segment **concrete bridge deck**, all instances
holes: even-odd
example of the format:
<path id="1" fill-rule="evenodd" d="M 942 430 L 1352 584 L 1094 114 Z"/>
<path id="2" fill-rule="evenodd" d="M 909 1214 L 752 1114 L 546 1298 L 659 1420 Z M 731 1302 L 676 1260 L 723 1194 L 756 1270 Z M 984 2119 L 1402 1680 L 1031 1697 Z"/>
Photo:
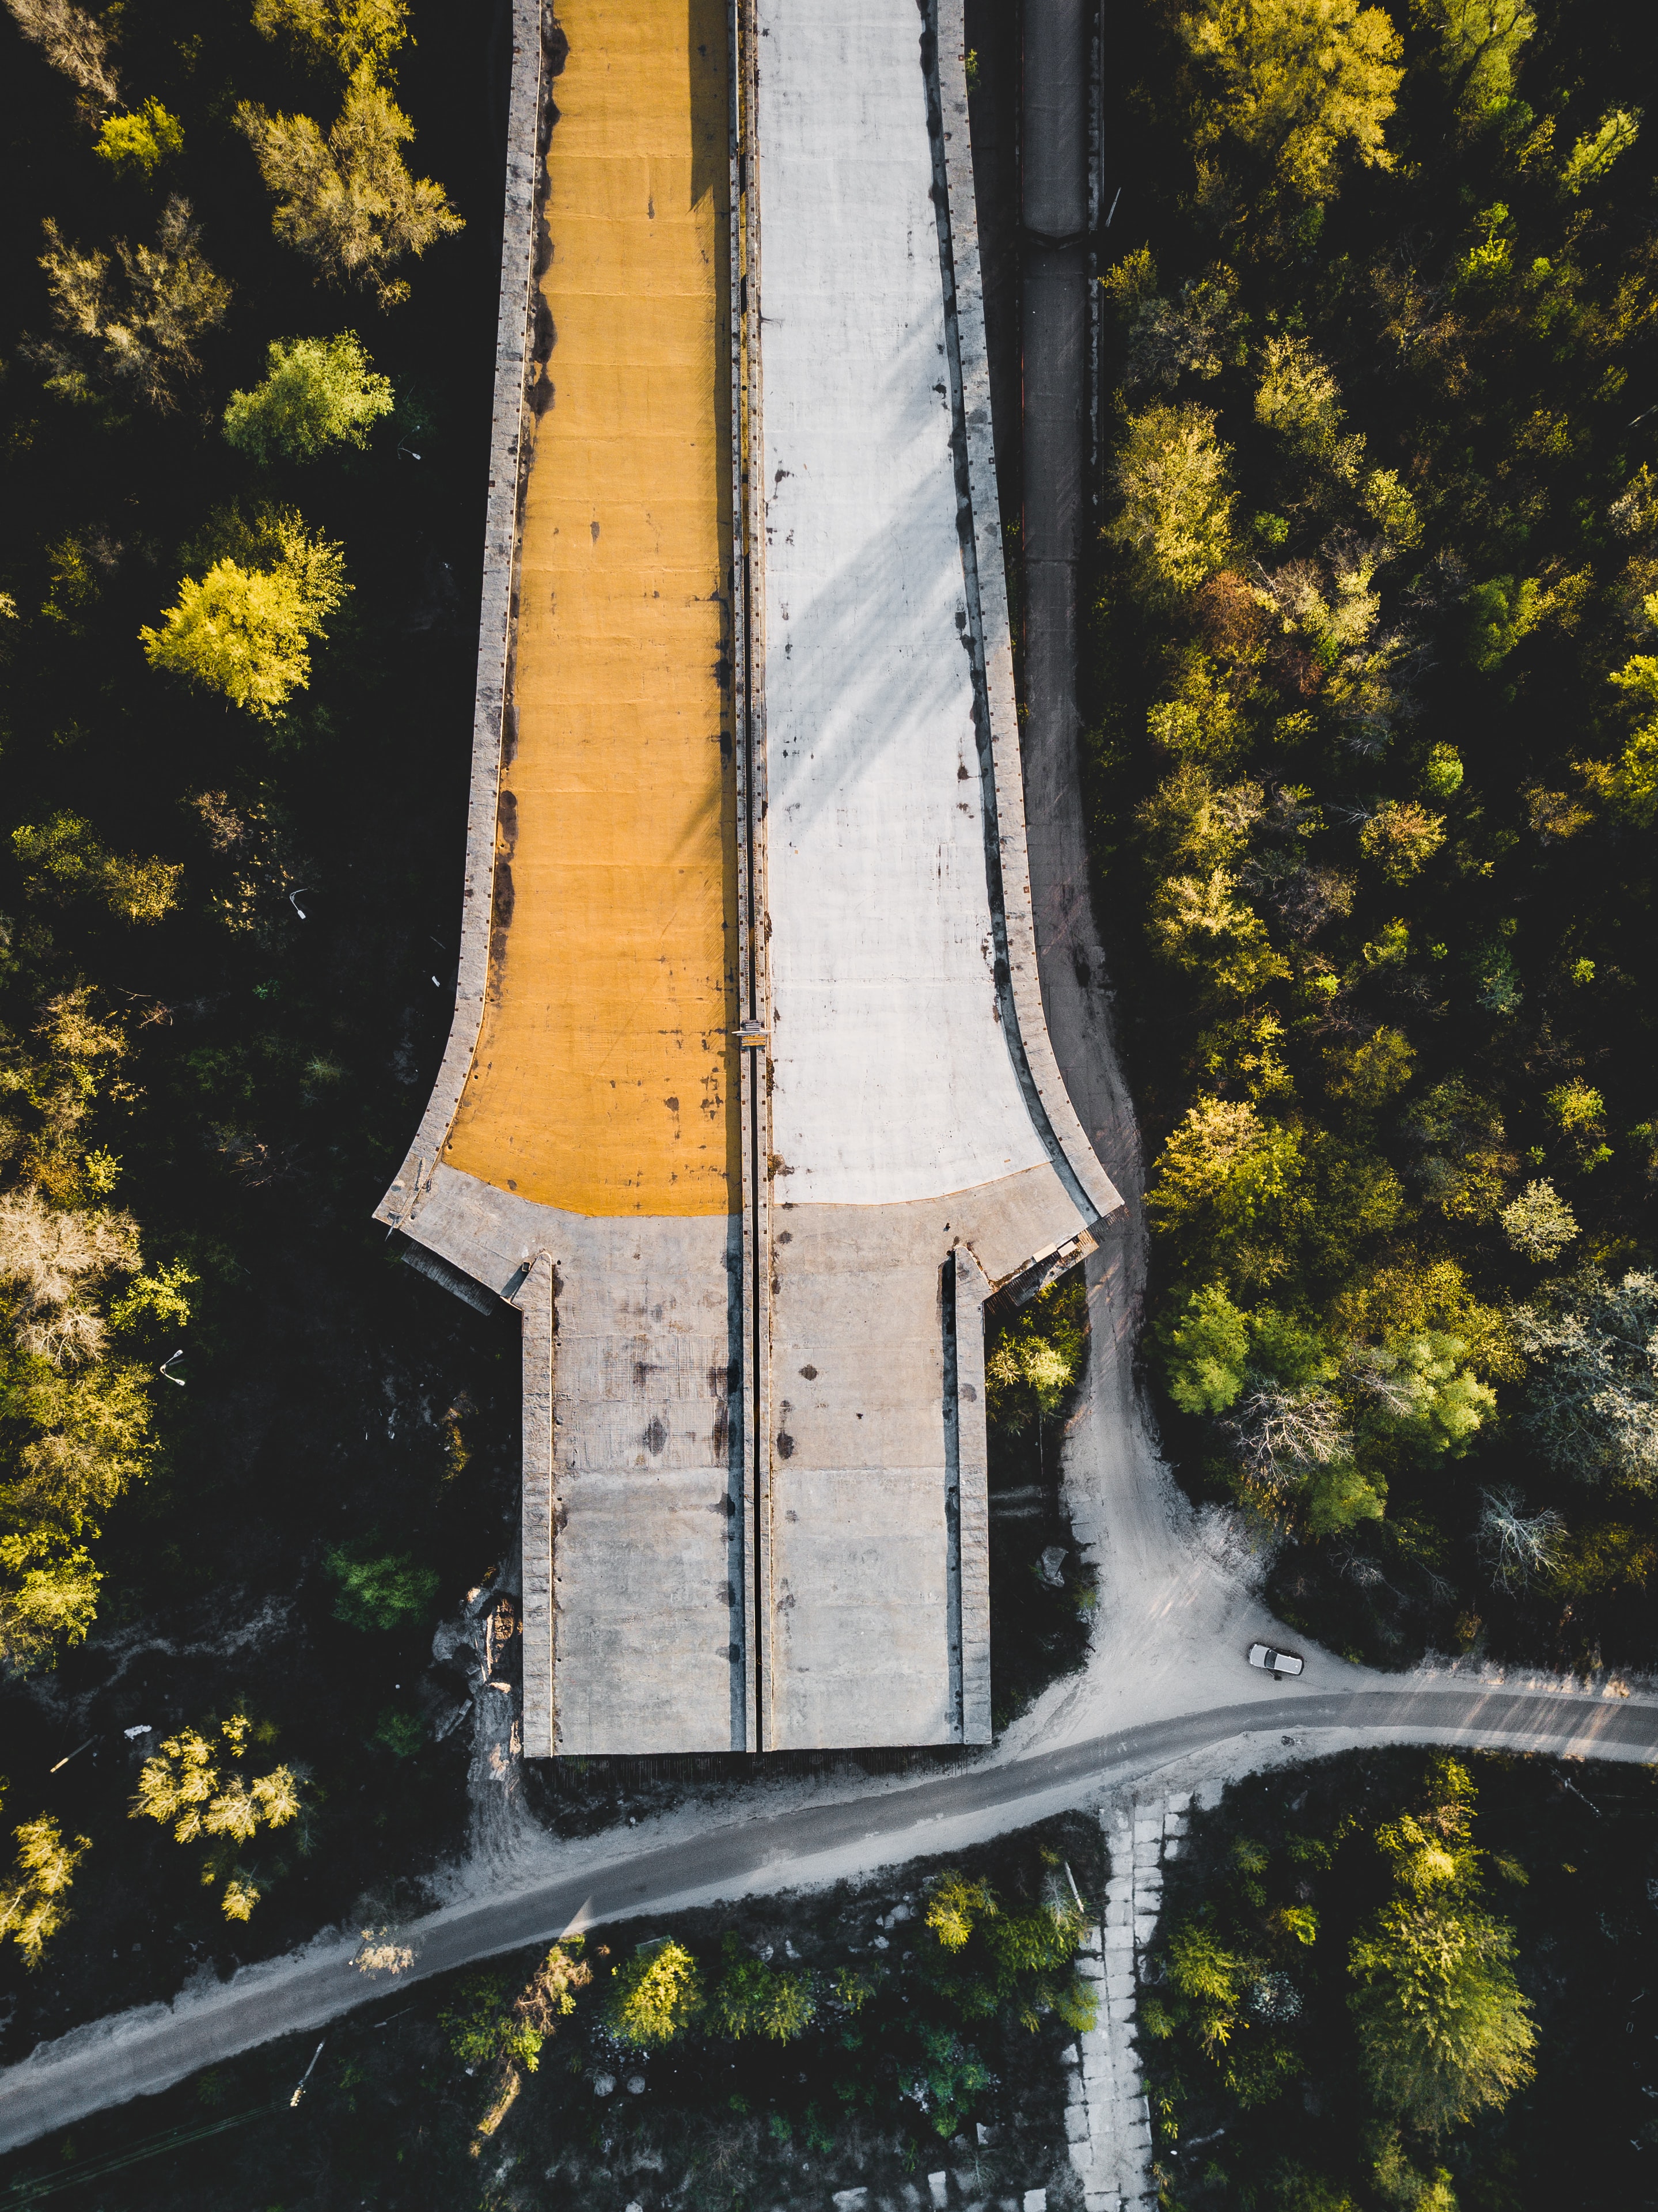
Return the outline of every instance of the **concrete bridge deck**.
<path id="1" fill-rule="evenodd" d="M 983 1303 L 992 1287 L 1073 1249 L 1118 1202 L 1063 1095 L 1036 989 L 977 266 L 958 0 L 942 0 L 941 37 L 903 0 L 561 0 L 556 27 L 519 0 L 514 137 L 551 118 L 533 202 L 509 189 L 497 448 L 519 398 L 513 528 L 490 551 L 509 575 L 501 693 L 480 683 L 467 922 L 455 1035 L 421 1134 L 380 1212 L 418 1246 L 525 1313 L 525 1749 L 531 1755 L 989 1741 Z M 486 585 L 486 670 L 501 597 Z"/>

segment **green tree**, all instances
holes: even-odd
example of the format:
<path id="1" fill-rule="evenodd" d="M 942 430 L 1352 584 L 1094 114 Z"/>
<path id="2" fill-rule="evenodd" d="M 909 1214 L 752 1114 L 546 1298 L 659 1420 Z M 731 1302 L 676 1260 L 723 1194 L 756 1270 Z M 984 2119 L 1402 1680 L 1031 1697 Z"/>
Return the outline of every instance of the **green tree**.
<path id="1" fill-rule="evenodd" d="M 1658 817 L 1658 655 L 1635 654 L 1610 673 L 1609 682 L 1625 695 L 1638 719 L 1619 760 L 1611 766 L 1598 763 L 1582 763 L 1585 777 L 1617 812 L 1638 827 L 1649 830 Z M 1648 623 L 1658 626 L 1658 591 L 1645 596 L 1643 611 Z"/>
<path id="2" fill-rule="evenodd" d="M 29 1969 L 39 1966 L 46 1945 L 68 1917 L 64 1900 L 79 1864 L 92 1845 L 84 1835 L 66 1843 L 58 1820 L 44 1814 L 14 1830 L 16 1845 L 15 1874 L 10 1882 L 0 1882 L 0 1941 L 9 1936 L 20 1948 Z"/>
<path id="3" fill-rule="evenodd" d="M 1536 18 L 1527 0 L 1419 0 L 1423 15 L 1441 36 L 1440 64 L 1457 106 L 1470 116 L 1483 116 L 1504 107 L 1515 91 L 1522 50 L 1536 31 Z"/>
<path id="4" fill-rule="evenodd" d="M 1499 2106 L 1535 2073 L 1530 2057 L 1536 2040 L 1528 2004 L 1513 1975 L 1514 1938 L 1509 1929 L 1477 1909 L 1400 1898 L 1382 1907 L 1353 1943 L 1349 1970 L 1360 1985 L 1350 2001 L 1359 2042 L 1361 2069 L 1377 2100 L 1424 2133 L 1436 2134 L 1482 2109 Z"/>
<path id="5" fill-rule="evenodd" d="M 340 114 L 325 137 L 317 123 L 307 115 L 272 116 L 248 103 L 237 111 L 268 188 L 277 198 L 272 225 L 277 237 L 313 261 L 319 276 L 332 284 L 370 289 L 383 308 L 407 298 L 409 284 L 389 275 L 392 264 L 407 255 L 421 256 L 437 239 L 464 228 L 438 183 L 412 178 L 399 149 L 414 136 L 413 126 L 375 78 L 373 63 L 365 61 L 351 75 Z"/>
<path id="6" fill-rule="evenodd" d="M 1479 1908 L 1478 1856 L 1471 1840 L 1473 1788 L 1465 1768 L 1441 1755 L 1429 1767 L 1429 1802 L 1379 1827 L 1376 1842 L 1392 1870 L 1395 1893 L 1359 1929 L 1349 1953 L 1349 1974 L 1360 1984 L 1348 2000 L 1359 2040 L 1361 2069 L 1378 2100 L 1414 2129 L 1433 2136 L 1481 2109 L 1502 2106 L 1514 2089 L 1532 2078 L 1535 2032 L 1509 1963 L 1515 1949 L 1512 1931 Z"/>
<path id="7" fill-rule="evenodd" d="M 1393 161 L 1382 137 L 1402 78 L 1401 41 L 1386 12 L 1351 0 L 1202 0 L 1201 5 L 1179 19 L 1180 33 L 1203 71 L 1210 94 L 1209 112 L 1199 141 L 1228 131 L 1272 164 L 1278 179 L 1294 191 L 1315 199 L 1333 189 L 1339 155 L 1348 147 L 1367 165 L 1385 168 Z"/>
<path id="8" fill-rule="evenodd" d="M 1232 1405 L 1242 1389 L 1250 1334 L 1245 1316 L 1232 1304 L 1221 1284 L 1210 1284 L 1187 1296 L 1183 1319 L 1169 1332 L 1168 1358 L 1169 1394 L 1175 1403 L 1187 1413 L 1221 1413 Z"/>
<path id="9" fill-rule="evenodd" d="M 375 1728 L 374 1739 L 401 1760 L 417 1755 L 428 1740 L 428 1731 L 426 1723 L 418 1715 L 388 1707 L 382 1712 Z"/>
<path id="10" fill-rule="evenodd" d="M 177 408 L 184 386 L 200 368 L 196 341 L 225 319 L 232 289 L 213 270 L 199 249 L 201 232 L 188 201 L 176 195 L 169 199 L 159 221 L 155 246 L 116 240 L 114 256 L 69 245 L 50 218 L 44 225 L 47 249 L 39 260 L 47 275 L 56 331 L 50 338 L 27 340 L 25 349 L 52 372 L 51 383 L 72 396 L 130 394 L 160 412 Z"/>
<path id="11" fill-rule="evenodd" d="M 234 391 L 224 411 L 224 435 L 234 447 L 263 466 L 279 460 L 307 463 L 337 443 L 364 447 L 369 425 L 392 410 L 394 397 L 390 379 L 374 373 L 367 356 L 355 331 L 325 339 L 297 338 L 272 342 L 267 351 L 267 375 L 252 392 Z"/>
<path id="12" fill-rule="evenodd" d="M 184 577 L 174 605 L 165 612 L 160 629 L 146 625 L 138 634 L 150 665 L 218 693 L 261 720 L 276 717 L 295 691 L 310 683 L 309 641 L 327 634 L 323 625 L 351 587 L 344 581 L 343 548 L 308 536 L 300 517 L 290 510 L 263 510 L 252 529 L 235 521 L 226 527 L 241 558 L 227 554 L 213 561 L 202 578 Z"/>
<path id="13" fill-rule="evenodd" d="M 1094 1998 L 1074 1973 L 1074 1959 L 1088 1916 L 1073 1899 L 1040 1904 L 1023 1912 L 1008 1909 L 987 1882 L 969 1881 L 957 1869 L 939 1875 L 931 1887 L 923 1925 L 934 1940 L 920 1952 L 922 1975 L 966 2021 L 989 2020 L 1005 2009 L 1032 2031 L 1049 2010 L 1081 2032 L 1094 2022 Z"/>
<path id="14" fill-rule="evenodd" d="M 607 2026 L 619 2042 L 641 2049 L 665 2045 L 688 2030 L 701 2014 L 704 2002 L 701 1969 L 690 1951 L 671 1938 L 612 1969 L 612 1982 L 604 2008 Z"/>
<path id="15" fill-rule="evenodd" d="M 506 1986 L 498 1976 L 486 1975 L 471 1978 L 456 1986 L 451 2002 L 440 2009 L 437 2019 L 452 2056 L 461 2065 L 473 2069 L 493 2063 L 502 2055 L 503 2046 L 511 2032 L 506 2011 Z"/>
<path id="16" fill-rule="evenodd" d="M 1620 156 L 1632 149 L 1637 139 L 1642 116 L 1641 110 L 1612 109 L 1602 119 L 1595 131 L 1580 136 L 1560 174 L 1563 191 L 1574 197 L 1601 180 Z"/>
<path id="17" fill-rule="evenodd" d="M 1229 451 L 1214 435 L 1214 411 L 1199 407 L 1158 404 L 1129 418 L 1127 439 L 1114 471 L 1121 507 L 1107 533 L 1132 560 L 1145 596 L 1159 605 L 1187 597 L 1226 562 L 1230 543 L 1230 523 L 1236 496 L 1229 484 Z"/>
<path id="18" fill-rule="evenodd" d="M 979 2096 L 992 2085 L 993 2076 L 983 2059 L 955 2030 L 938 2025 L 923 2024 L 917 2031 L 921 2058 L 914 2072 L 903 2085 L 903 2092 L 927 2114 L 936 2135 L 947 2140 L 956 2136 L 969 2117 Z"/>
<path id="19" fill-rule="evenodd" d="M 574 2013 L 578 1991 L 592 1984 L 593 1970 L 585 1957 L 585 1937 L 576 1934 L 554 1945 L 518 1996 L 507 2004 L 504 1983 L 496 1976 L 476 1977 L 459 1986 L 450 2004 L 439 2012 L 438 2021 L 458 2062 L 474 2069 L 495 2064 L 537 2072 L 541 2051 L 560 2022 Z"/>
<path id="20" fill-rule="evenodd" d="M 793 2042 L 806 2032 L 816 2018 L 817 2003 L 814 1978 L 808 1972 L 774 1968 L 760 1959 L 744 1956 L 735 1934 L 726 1934 L 723 1946 L 724 1969 L 710 2001 L 710 2015 L 719 2032 L 734 2039 L 759 2036 L 780 2043 Z"/>
<path id="21" fill-rule="evenodd" d="M 1359 2212 L 1355 2200 L 1329 2179 L 1293 2162 L 1283 2162 L 1276 2168 L 1269 2180 L 1274 2212 Z"/>
<path id="22" fill-rule="evenodd" d="M 120 174 L 149 180 L 164 160 L 175 159 L 183 152 L 184 138 L 181 123 L 157 100 L 151 98 L 139 109 L 129 114 L 108 117 L 101 127 L 94 151 Z"/>
<path id="23" fill-rule="evenodd" d="M 325 1572 L 336 1586 L 333 1615 L 352 1627 L 363 1630 L 398 1628 L 428 1615 L 440 1584 L 436 1570 L 419 1564 L 410 1553 L 380 1553 L 371 1538 L 330 1548 L 325 1557 Z"/>
<path id="24" fill-rule="evenodd" d="M 1085 1286 L 1078 1275 L 1053 1283 L 1011 1316 L 999 1321 L 987 1353 L 985 1371 L 988 1418 L 1008 1435 L 1020 1435 L 1035 1419 L 1051 1419 L 1074 1380 L 1084 1353 L 1088 1329 Z"/>
<path id="25" fill-rule="evenodd" d="M 1263 1119 L 1251 1103 L 1207 1097 L 1198 1100 L 1172 1131 L 1157 1161 L 1145 1205 L 1156 1230 L 1182 1259 L 1220 1264 L 1260 1279 L 1284 1272 L 1283 1246 L 1304 1204 L 1301 1141 L 1293 1129 Z"/>
<path id="26" fill-rule="evenodd" d="M 1494 671 L 1536 625 L 1544 612 L 1541 589 L 1535 579 L 1501 575 L 1471 588 L 1467 602 L 1470 617 L 1469 656 L 1474 666 L 1484 673 Z"/>
<path id="27" fill-rule="evenodd" d="M 1262 1968 L 1258 1958 L 1224 1939 L 1211 1917 L 1201 1914 L 1178 1923 L 1169 1933 L 1164 1954 L 1164 1971 L 1173 2003 L 1165 2004 L 1153 2030 L 1166 2034 L 1174 2022 L 1187 2027 L 1211 2057 L 1218 2057 L 1236 2033 L 1248 1988 Z"/>
<path id="28" fill-rule="evenodd" d="M 1371 1423 L 1427 1457 L 1461 1454 L 1496 1407 L 1495 1393 L 1462 1364 L 1468 1347 L 1463 1339 L 1441 1331 L 1430 1330 L 1392 1338 L 1380 1347 L 1357 1347 L 1350 1360 L 1349 1371 Z"/>

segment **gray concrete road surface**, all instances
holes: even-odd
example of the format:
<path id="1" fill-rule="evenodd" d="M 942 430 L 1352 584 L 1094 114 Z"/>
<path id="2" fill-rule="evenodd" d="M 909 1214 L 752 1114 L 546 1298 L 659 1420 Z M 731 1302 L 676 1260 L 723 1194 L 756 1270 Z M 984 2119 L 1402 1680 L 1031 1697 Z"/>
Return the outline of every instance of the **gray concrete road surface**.
<path id="1" fill-rule="evenodd" d="M 659 1913 L 747 1893 L 776 1891 L 857 1875 L 920 1855 L 947 1851 L 1117 1788 L 1191 1753 L 1232 1747 L 1248 1760 L 1251 1739 L 1314 1751 L 1351 1740 L 1436 1741 L 1645 1762 L 1658 1757 L 1658 1704 L 1454 1685 L 1327 1692 L 1261 1682 L 1247 1701 L 1188 1713 L 1005 1763 L 989 1760 L 947 1775 L 725 1823 L 663 1841 L 606 1838 L 584 1863 L 585 1846 L 568 1847 L 537 1879 L 442 1910 L 397 1933 L 415 1956 L 399 1984 L 368 1984 L 352 1966 L 355 1944 L 338 1941 L 240 1973 L 222 1987 L 94 2025 L 0 2074 L 0 2151 L 22 2145 L 106 2106 L 161 2091 L 200 2068 L 287 2035 L 319 2029 L 377 1994 L 583 1926 Z"/>

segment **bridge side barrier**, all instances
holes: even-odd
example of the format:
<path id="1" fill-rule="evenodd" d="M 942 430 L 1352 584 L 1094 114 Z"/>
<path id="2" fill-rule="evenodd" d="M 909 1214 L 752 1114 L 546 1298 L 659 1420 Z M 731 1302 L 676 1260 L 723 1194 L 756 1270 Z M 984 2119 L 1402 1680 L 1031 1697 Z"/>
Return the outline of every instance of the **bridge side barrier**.
<path id="1" fill-rule="evenodd" d="M 455 1118 L 479 1036 L 489 979 L 499 800 L 513 629 L 519 511 L 526 457 L 525 428 L 536 286 L 537 211 L 542 153 L 542 93 L 550 63 L 544 49 L 541 0 L 513 0 L 513 59 L 508 112 L 504 222 L 477 684 L 459 955 L 453 1017 L 441 1065 L 405 1160 L 375 1212 L 375 1218 L 399 1225 L 416 1210 L 441 1157 Z"/>

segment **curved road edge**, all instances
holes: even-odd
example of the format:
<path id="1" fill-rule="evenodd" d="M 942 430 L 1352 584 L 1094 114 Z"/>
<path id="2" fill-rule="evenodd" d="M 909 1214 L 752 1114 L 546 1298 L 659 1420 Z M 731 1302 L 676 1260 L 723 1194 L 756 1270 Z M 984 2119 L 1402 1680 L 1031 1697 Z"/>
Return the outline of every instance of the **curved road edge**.
<path id="1" fill-rule="evenodd" d="M 0 2074 L 0 2152 L 14 2149 L 100 2109 L 164 2090 L 198 2069 L 292 2033 L 315 2029 L 392 1990 L 580 1928 L 740 1894 L 817 1886 L 911 1858 L 955 1849 L 1127 1785 L 1191 1753 L 1237 1746 L 1239 1772 L 1277 1753 L 1289 1727 L 1297 1739 L 1330 1733 L 1380 1742 L 1429 1742 L 1645 1763 L 1658 1759 L 1658 1703 L 1492 1688 L 1405 1687 L 1258 1699 L 1156 1721 L 999 1765 L 989 1762 L 921 1783 L 731 1823 L 695 1836 L 444 1908 L 399 1932 L 416 1960 L 397 1984 L 367 1984 L 351 1966 L 355 1943 L 324 1938 L 307 1951 L 242 1971 L 219 1989 L 91 2023 Z"/>

